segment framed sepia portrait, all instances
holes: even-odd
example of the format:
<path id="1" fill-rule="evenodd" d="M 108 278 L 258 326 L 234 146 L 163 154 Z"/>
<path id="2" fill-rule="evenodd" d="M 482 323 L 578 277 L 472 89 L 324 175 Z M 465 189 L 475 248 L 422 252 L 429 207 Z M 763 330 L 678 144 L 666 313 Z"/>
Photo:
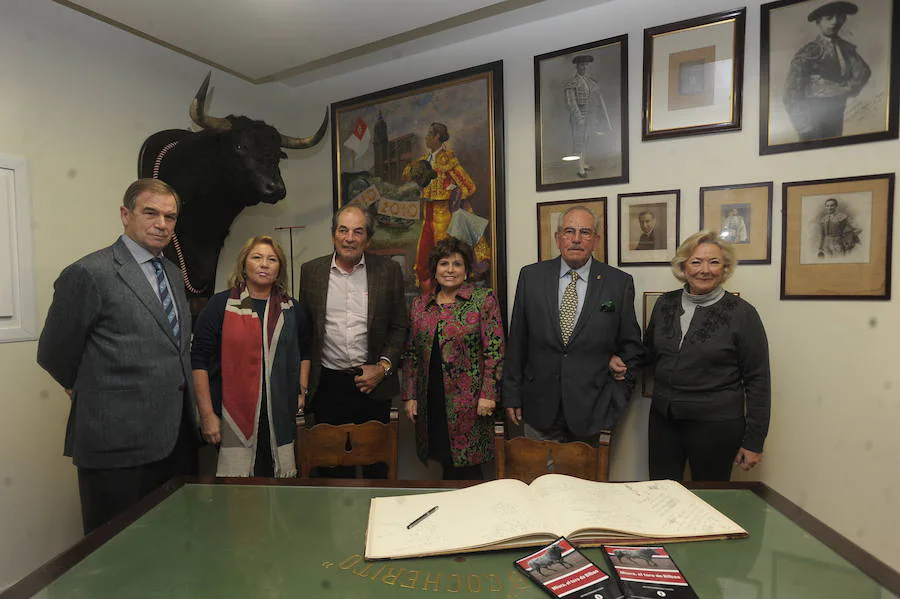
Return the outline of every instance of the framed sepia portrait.
<path id="1" fill-rule="evenodd" d="M 564 49 L 534 57 L 536 164 L 536 190 L 541 191 L 628 182 L 627 35 L 617 37 Z"/>
<path id="2" fill-rule="evenodd" d="M 746 7 L 646 29 L 644 37 L 642 139 L 647 140 L 741 129 L 743 72 Z"/>
<path id="3" fill-rule="evenodd" d="M 898 138 L 898 70 L 900 63 L 900 17 L 898 11 L 900 0 L 870 0 L 850 2 L 823 0 L 782 0 L 761 5 L 760 139 L 760 155 L 819 148 Z"/>
<path id="4" fill-rule="evenodd" d="M 781 299 L 831 299 L 890 300 L 894 173 L 867 176 L 783 183 L 783 231 Z"/>
<path id="5" fill-rule="evenodd" d="M 711 229 L 719 232 L 721 238 L 733 243 L 739 264 L 771 264 L 771 241 L 773 186 L 772 182 L 700 187 L 700 229 Z"/>
<path id="6" fill-rule="evenodd" d="M 653 192 L 618 194 L 618 238 L 619 242 L 618 261 L 619 266 L 644 266 L 669 264 L 679 244 L 680 210 L 680 189 Z"/>
<path id="7" fill-rule="evenodd" d="M 390 257 L 402 266 L 407 295 L 414 295 L 431 286 L 428 255 L 435 243 L 451 235 L 472 245 L 475 257 L 471 279 L 494 289 L 505 311 L 506 287 L 505 260 L 502 62 L 498 61 L 331 104 L 333 148 L 334 210 L 353 202 L 373 214 L 377 223 L 368 251 Z"/>
<path id="8" fill-rule="evenodd" d="M 560 224 L 561 216 L 564 211 L 575 206 L 582 206 L 592 211 L 597 218 L 599 224 L 595 233 L 599 237 L 594 245 L 593 258 L 604 263 L 608 263 L 607 252 L 607 197 L 600 197 L 578 200 L 568 200 L 537 203 L 537 212 L 538 260 L 542 261 L 554 258 L 560 255 L 555 236 Z"/>

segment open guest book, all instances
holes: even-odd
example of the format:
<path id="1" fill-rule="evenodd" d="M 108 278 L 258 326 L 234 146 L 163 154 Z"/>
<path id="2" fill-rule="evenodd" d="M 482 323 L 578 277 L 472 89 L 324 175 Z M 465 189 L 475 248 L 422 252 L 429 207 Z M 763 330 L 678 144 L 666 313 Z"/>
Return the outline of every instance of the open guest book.
<path id="1" fill-rule="evenodd" d="M 580 546 L 597 546 L 608 543 L 632 545 L 747 537 L 749 533 L 677 482 L 668 480 L 625 483 L 600 483 L 558 474 L 548 474 L 537 478 L 529 485 L 514 479 L 501 479 L 458 490 L 391 497 L 378 497 L 371 500 L 365 547 L 365 559 L 392 559 L 546 545 L 563 536 Z"/>

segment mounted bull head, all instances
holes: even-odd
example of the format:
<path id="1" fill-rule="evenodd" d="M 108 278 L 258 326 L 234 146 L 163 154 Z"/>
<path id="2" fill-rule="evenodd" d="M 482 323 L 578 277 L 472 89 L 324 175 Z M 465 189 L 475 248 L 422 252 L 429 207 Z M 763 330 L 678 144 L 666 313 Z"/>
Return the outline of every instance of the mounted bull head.
<path id="1" fill-rule="evenodd" d="M 232 115 L 223 118 L 207 115 L 205 108 L 210 79 L 208 73 L 191 104 L 190 117 L 204 131 L 168 130 L 151 135 L 144 143 L 139 159 L 139 177 L 156 177 L 172 185 L 180 195 L 182 203 L 173 242 L 165 251 L 166 255 L 180 266 L 189 298 L 207 298 L 212 296 L 219 253 L 233 221 L 244 207 L 264 203 L 274 204 L 285 197 L 286 191 L 279 167 L 279 160 L 287 157 L 281 148 L 298 149 L 309 148 L 322 141 L 328 124 L 327 113 L 317 132 L 310 137 L 298 138 L 285 135 L 263 121 Z M 192 312 L 199 312 L 199 303 L 192 302 Z"/>

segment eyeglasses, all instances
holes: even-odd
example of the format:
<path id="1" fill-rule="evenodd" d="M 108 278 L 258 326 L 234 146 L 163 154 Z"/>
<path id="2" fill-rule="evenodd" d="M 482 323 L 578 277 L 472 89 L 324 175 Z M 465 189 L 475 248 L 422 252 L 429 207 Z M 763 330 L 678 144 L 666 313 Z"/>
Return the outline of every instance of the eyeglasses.
<path id="1" fill-rule="evenodd" d="M 580 235 L 580 237 L 586 240 L 592 239 L 595 234 L 595 230 L 588 228 L 583 228 L 577 229 L 570 227 L 568 227 L 561 230 L 560 232 L 562 236 L 568 239 L 574 239 L 575 237 Z"/>

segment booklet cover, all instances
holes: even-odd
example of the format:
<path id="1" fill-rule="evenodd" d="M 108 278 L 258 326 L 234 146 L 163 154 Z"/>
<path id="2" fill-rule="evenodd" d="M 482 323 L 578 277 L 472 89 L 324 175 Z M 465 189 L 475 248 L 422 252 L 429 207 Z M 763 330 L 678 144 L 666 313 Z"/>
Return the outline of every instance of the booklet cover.
<path id="1" fill-rule="evenodd" d="M 616 582 L 607 574 L 575 548 L 563 536 L 551 544 L 514 562 L 515 566 L 552 597 L 557 598 L 565 597 L 571 599 L 621 599 L 623 596 Z"/>
<path id="2" fill-rule="evenodd" d="M 663 546 L 619 546 L 605 545 L 604 550 L 628 599 L 699 599 L 699 598 Z"/>

